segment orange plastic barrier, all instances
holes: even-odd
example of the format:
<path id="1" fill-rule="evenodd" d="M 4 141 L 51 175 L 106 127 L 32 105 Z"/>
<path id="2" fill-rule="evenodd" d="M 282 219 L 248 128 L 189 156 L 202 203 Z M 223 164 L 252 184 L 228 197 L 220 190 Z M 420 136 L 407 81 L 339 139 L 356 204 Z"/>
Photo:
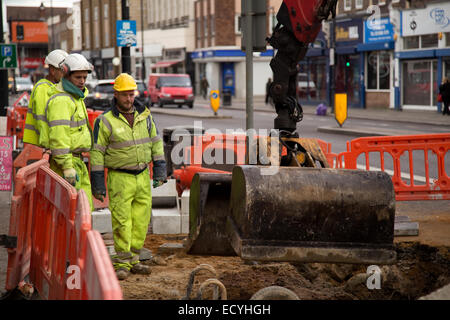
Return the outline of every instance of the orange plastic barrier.
<path id="1" fill-rule="evenodd" d="M 41 160 L 30 165 L 20 169 L 17 174 L 14 181 L 14 191 L 11 203 L 10 219 L 9 226 L 9 231 L 8 235 L 17 237 L 17 244 L 16 248 L 8 248 L 8 259 L 6 283 L 6 290 L 12 290 L 20 283 L 29 272 L 32 241 L 31 243 L 34 193 L 36 182 L 36 177 L 38 169 L 42 166 L 48 166 L 47 160 Z"/>
<path id="2" fill-rule="evenodd" d="M 23 134 L 25 126 L 26 116 L 28 108 L 26 107 L 7 107 L 7 136 L 17 136 L 17 139 L 23 140 Z"/>
<path id="3" fill-rule="evenodd" d="M 78 192 L 62 178 L 50 169 L 42 166 L 37 172 L 32 235 L 32 251 L 30 269 L 30 279 L 43 299 L 122 299 L 122 294 L 108 254 L 99 233 L 95 230 L 91 230 L 89 202 L 83 190 Z"/>
<path id="4" fill-rule="evenodd" d="M 421 200 L 450 199 L 450 185 L 449 172 L 446 172 L 445 161 L 446 155 L 450 149 L 450 133 L 436 134 L 380 137 L 366 137 L 355 139 L 347 143 L 347 152 L 340 153 L 338 156 L 338 167 L 349 169 L 357 169 L 357 162 L 358 158 L 361 154 L 365 154 L 365 166 L 366 170 L 370 170 L 371 160 L 369 154 L 374 153 L 379 155 L 381 171 L 385 171 L 386 153 L 392 157 L 394 171 L 392 177 L 397 200 L 401 201 L 416 200 Z M 417 152 L 424 157 L 424 162 L 425 178 L 422 184 L 416 183 L 415 178 L 419 178 L 414 173 L 414 162 Z M 403 181 L 401 160 L 402 156 L 406 157 L 406 153 L 409 170 L 409 184 Z M 431 178 L 429 163 L 430 163 L 430 154 L 436 156 L 437 164 L 437 175 L 435 180 Z"/>
<path id="5" fill-rule="evenodd" d="M 49 154 L 44 153 L 44 149 L 34 145 L 25 143 L 23 149 L 15 159 L 13 165 L 13 178 L 14 178 L 18 170 L 36 161 L 43 159 L 43 158 L 48 160 L 49 158 Z"/>
<path id="6" fill-rule="evenodd" d="M 97 117 L 103 113 L 105 112 L 101 110 L 97 111 L 93 110 L 94 109 L 87 108 L 88 118 L 89 123 L 90 123 L 92 129 L 94 126 L 94 122 Z"/>

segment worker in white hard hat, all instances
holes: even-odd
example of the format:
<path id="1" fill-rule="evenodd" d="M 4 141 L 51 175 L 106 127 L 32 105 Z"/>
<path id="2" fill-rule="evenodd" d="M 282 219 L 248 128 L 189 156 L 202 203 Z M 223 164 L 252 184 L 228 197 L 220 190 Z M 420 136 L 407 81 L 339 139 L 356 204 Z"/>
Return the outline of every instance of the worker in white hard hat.
<path id="1" fill-rule="evenodd" d="M 63 73 L 59 66 L 69 54 L 63 50 L 58 49 L 50 52 L 45 59 L 45 63 L 48 67 L 48 75 L 36 83 L 32 91 L 27 113 L 23 138 L 23 142 L 33 144 L 48 149 L 48 128 L 44 112 L 47 100 L 48 100 L 50 88 L 60 81 L 63 75 Z"/>
<path id="2" fill-rule="evenodd" d="M 60 65 L 64 75 L 61 81 L 52 88 L 50 97 L 46 106 L 46 112 L 49 130 L 49 147 L 51 152 L 50 163 L 50 167 L 78 190 L 83 189 L 88 197 L 92 210 L 93 208 L 91 187 L 88 170 L 83 160 L 82 152 L 89 152 L 92 147 L 92 129 L 89 124 L 87 111 L 84 102 L 85 97 L 88 95 L 88 90 L 85 86 L 88 73 L 92 72 L 93 66 L 87 61 L 85 57 L 79 54 L 69 54 Z"/>

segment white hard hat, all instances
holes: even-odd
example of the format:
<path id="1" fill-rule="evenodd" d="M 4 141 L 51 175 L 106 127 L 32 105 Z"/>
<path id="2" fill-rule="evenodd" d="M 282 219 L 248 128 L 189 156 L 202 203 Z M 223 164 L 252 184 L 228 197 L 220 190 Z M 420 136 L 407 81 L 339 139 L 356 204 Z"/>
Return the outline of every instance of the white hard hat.
<path id="1" fill-rule="evenodd" d="M 93 68 L 92 64 L 88 62 L 86 58 L 82 55 L 77 53 L 73 53 L 73 54 L 68 55 L 65 59 L 60 65 L 60 66 L 64 71 L 65 72 L 84 71 L 88 71 L 88 74 L 92 72 Z"/>
<path id="2" fill-rule="evenodd" d="M 45 59 L 45 64 L 55 66 L 53 67 L 59 68 L 60 65 L 68 55 L 68 53 L 63 50 L 59 49 L 57 49 L 50 52 Z"/>

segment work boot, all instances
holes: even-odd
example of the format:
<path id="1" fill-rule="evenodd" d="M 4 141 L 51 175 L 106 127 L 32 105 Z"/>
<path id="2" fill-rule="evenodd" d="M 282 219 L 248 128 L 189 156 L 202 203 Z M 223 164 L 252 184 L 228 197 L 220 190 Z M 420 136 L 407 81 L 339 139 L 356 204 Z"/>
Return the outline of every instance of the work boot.
<path id="1" fill-rule="evenodd" d="M 151 274 L 151 270 L 150 266 L 145 265 L 139 262 L 132 267 L 130 271 L 135 274 L 142 274 L 147 275 Z"/>
<path id="2" fill-rule="evenodd" d="M 116 270 L 116 275 L 119 280 L 123 280 L 127 279 L 130 273 L 129 270 L 123 267 Z"/>

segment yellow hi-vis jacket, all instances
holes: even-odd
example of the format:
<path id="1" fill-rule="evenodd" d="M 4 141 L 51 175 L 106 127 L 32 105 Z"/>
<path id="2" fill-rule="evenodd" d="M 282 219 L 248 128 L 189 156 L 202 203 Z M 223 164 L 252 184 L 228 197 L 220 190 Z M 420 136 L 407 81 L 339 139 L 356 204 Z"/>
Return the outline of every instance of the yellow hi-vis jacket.
<path id="1" fill-rule="evenodd" d="M 36 83 L 32 91 L 27 112 L 25 125 L 23 138 L 23 142 L 47 148 L 50 146 L 42 144 L 46 141 L 48 141 L 48 137 L 41 137 L 41 135 L 48 134 L 48 128 L 45 114 L 44 114 L 47 101 L 50 96 L 51 88 L 55 85 L 50 81 L 44 78 Z"/>
<path id="2" fill-rule="evenodd" d="M 91 167 L 91 171 L 99 171 L 103 172 L 105 167 L 107 168 L 134 171 L 140 171 L 146 168 L 151 161 L 165 161 L 163 144 L 149 110 L 146 106 L 135 105 L 134 122 L 132 128 L 125 118 L 114 105 L 97 118 L 94 125 L 94 147 L 90 154 Z"/>
<path id="3" fill-rule="evenodd" d="M 48 135 L 48 144 L 51 151 L 52 157 L 61 169 L 73 168 L 72 158 L 74 154 L 78 154 L 90 151 L 92 147 L 92 129 L 89 124 L 87 111 L 84 102 L 84 98 L 76 97 L 64 90 L 61 81 L 49 92 L 52 94 L 47 103 L 45 113 L 47 117 L 48 126 L 49 130 Z M 86 97 L 89 91 L 85 88 L 84 95 Z"/>

